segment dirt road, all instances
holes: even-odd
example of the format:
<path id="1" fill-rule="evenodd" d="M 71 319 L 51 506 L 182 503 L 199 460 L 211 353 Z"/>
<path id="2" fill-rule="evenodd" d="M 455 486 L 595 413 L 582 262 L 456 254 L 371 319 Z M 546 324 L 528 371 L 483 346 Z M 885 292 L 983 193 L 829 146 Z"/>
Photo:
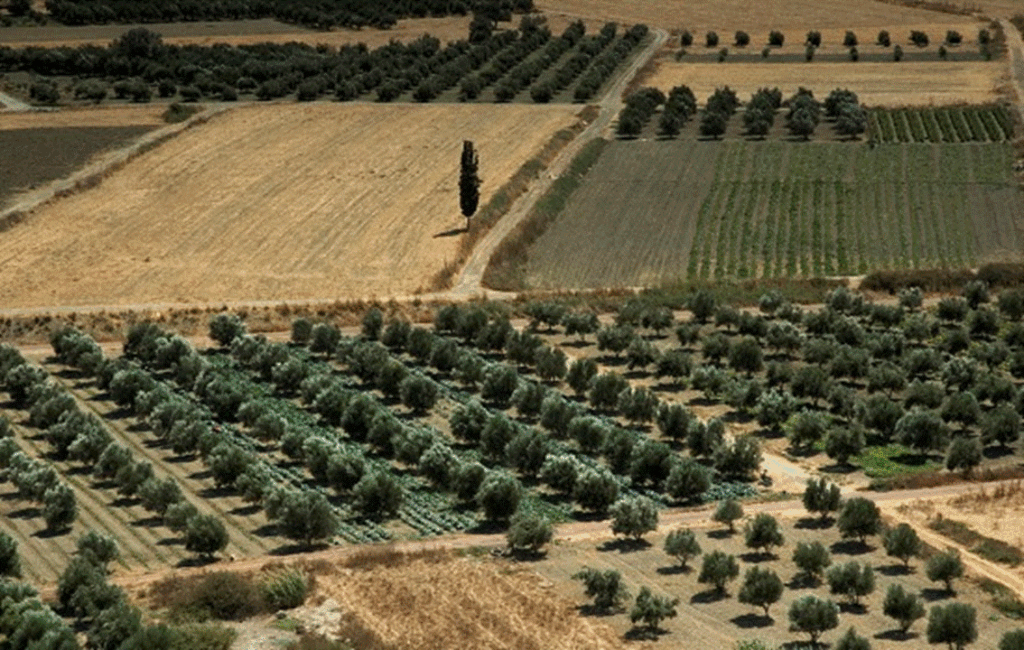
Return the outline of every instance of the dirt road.
<path id="1" fill-rule="evenodd" d="M 589 142 L 601 136 L 624 105 L 622 96 L 625 88 L 641 69 L 667 41 L 668 35 L 663 29 L 653 29 L 654 37 L 641 52 L 635 55 L 629 67 L 619 73 L 615 81 L 599 102 L 600 114 L 580 135 L 562 150 L 548 168 L 516 202 L 508 212 L 475 247 L 471 256 L 463 268 L 453 288 L 434 297 L 461 300 L 477 297 L 485 292 L 481 286 L 483 274 L 494 251 L 515 227 L 524 220 L 555 179 L 562 174 L 579 151 Z M 486 295 L 490 298 L 514 296 L 486 290 Z M 421 297 L 430 299 L 431 295 Z"/>
<path id="2" fill-rule="evenodd" d="M 1002 18 L 999 22 L 1004 33 L 1008 50 L 1008 61 L 1010 68 L 1010 78 L 1016 97 L 1015 105 L 1022 122 L 1024 122 L 1024 42 L 1018 29 L 1006 19 Z"/>

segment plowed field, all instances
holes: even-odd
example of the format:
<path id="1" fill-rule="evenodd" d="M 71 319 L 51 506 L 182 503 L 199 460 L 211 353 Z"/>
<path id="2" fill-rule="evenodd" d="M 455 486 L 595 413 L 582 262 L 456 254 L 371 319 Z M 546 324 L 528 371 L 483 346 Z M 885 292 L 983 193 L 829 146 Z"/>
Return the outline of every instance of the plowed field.
<path id="1" fill-rule="evenodd" d="M 501 184 L 559 130 L 573 124 L 577 108 L 569 106 L 396 106 L 323 104 L 260 106 L 238 109 L 191 130 L 140 157 L 96 187 L 38 210 L 27 222 L 5 234 L 0 247 L 5 273 L 0 281 L 0 298 L 7 307 L 29 306 L 375 297 L 413 292 L 455 256 L 464 222 L 458 208 L 459 161 L 463 139 L 474 140 L 480 153 L 481 206 Z"/>

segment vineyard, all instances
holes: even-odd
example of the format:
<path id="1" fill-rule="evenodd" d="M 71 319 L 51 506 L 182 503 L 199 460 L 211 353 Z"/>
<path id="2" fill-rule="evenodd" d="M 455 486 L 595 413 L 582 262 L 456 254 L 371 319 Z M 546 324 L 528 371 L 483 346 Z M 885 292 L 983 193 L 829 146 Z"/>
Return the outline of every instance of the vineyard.
<path id="1" fill-rule="evenodd" d="M 527 286 L 538 288 L 645 286 L 681 279 L 806 277 L 860 274 L 879 269 L 950 267 L 968 267 L 987 260 L 1014 259 L 1021 247 L 1018 225 L 1024 202 L 1011 172 L 1013 153 L 1009 144 L 868 146 L 833 143 L 664 141 L 652 142 L 611 142 L 559 217 L 528 253 Z M 995 117 L 995 112 L 976 111 L 974 115 Z"/>
<path id="2" fill-rule="evenodd" d="M 877 109 L 870 111 L 868 136 L 877 143 L 949 143 L 972 142 L 1003 142 L 1012 140 L 1014 131 L 1013 121 L 1008 109 L 1003 106 L 921 108 L 911 109 Z"/>

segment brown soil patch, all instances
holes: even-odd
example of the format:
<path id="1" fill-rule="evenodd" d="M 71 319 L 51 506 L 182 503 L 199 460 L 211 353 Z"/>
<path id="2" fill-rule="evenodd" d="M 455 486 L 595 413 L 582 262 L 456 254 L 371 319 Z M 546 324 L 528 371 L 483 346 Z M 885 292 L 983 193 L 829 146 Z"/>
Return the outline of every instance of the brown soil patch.
<path id="1" fill-rule="evenodd" d="M 717 29 L 722 36 L 741 29 L 750 32 L 755 39 L 754 33 L 776 29 L 824 30 L 829 29 L 883 28 L 890 29 L 894 26 L 909 30 L 909 25 L 925 24 L 944 25 L 964 22 L 965 17 L 887 4 L 873 0 L 794 0 L 790 2 L 777 1 L 758 6 L 755 12 L 747 0 L 665 0 L 658 2 L 647 0 L 536 0 L 536 6 L 549 15 L 566 15 L 601 20 L 612 20 L 626 24 L 641 23 L 670 30 L 690 29 L 695 35 L 710 29 Z"/>
<path id="2" fill-rule="evenodd" d="M 446 42 L 466 39 L 471 16 L 448 16 L 450 17 L 401 20 L 391 29 L 333 30 L 328 32 L 309 30 L 268 19 L 262 20 L 144 25 L 149 29 L 161 34 L 165 43 L 180 45 L 211 45 L 217 43 L 240 45 L 259 43 L 287 43 L 296 42 L 311 45 L 327 45 L 335 47 L 363 43 L 372 48 L 383 46 L 392 41 L 409 42 L 428 34 Z M 105 45 L 133 26 L 127 25 L 100 25 L 96 26 L 74 27 L 13 28 L 4 31 L 5 44 L 12 46 L 60 47 L 90 44 Z M 560 33 L 571 21 L 569 17 L 557 14 L 549 16 L 549 26 L 555 34 Z M 601 26 L 596 19 L 590 27 L 596 30 Z M 509 27 L 517 25 L 520 17 L 516 16 Z"/>
<path id="3" fill-rule="evenodd" d="M 360 647 L 374 646 L 409 650 L 429 647 L 524 650 L 531 649 L 585 649 L 620 648 L 623 644 L 613 631 L 603 623 L 578 616 L 571 602 L 552 593 L 552 586 L 527 570 L 502 563 L 441 555 L 388 566 L 377 565 L 359 569 L 332 568 L 326 575 L 318 574 L 313 602 L 335 599 L 344 615 L 343 633 L 354 641 Z"/>
<path id="4" fill-rule="evenodd" d="M 1020 548 L 1024 548 L 1024 529 L 1020 527 L 1021 516 L 1024 511 L 1024 484 L 1017 482 L 999 486 L 995 488 L 981 486 L 962 495 L 950 498 L 916 502 L 906 508 L 906 514 L 923 522 L 939 514 L 943 517 L 963 522 L 983 535 L 997 539 Z M 1024 568 L 1014 569 L 1019 575 L 1024 576 Z"/>
<path id="5" fill-rule="evenodd" d="M 145 126 L 124 127 L 86 127 L 30 129 L 0 129 L 0 150 L 11 152 L 18 160 L 18 165 L 0 166 L 0 208 L 16 193 L 68 175 L 104 150 L 123 146 L 151 129 Z"/>
<path id="6" fill-rule="evenodd" d="M 126 107 L 102 107 L 59 110 L 55 111 L 4 113 L 0 114 L 0 131 L 27 129 L 88 127 L 126 127 L 133 126 L 154 127 L 166 124 L 161 117 L 167 105 L 146 105 Z"/>
<path id="7" fill-rule="evenodd" d="M 663 60 L 644 83 L 666 90 L 681 84 L 689 85 L 702 103 L 718 87 L 727 85 L 745 99 L 761 87 L 779 87 L 785 96 L 790 96 L 800 87 L 806 87 L 822 98 L 837 87 L 847 88 L 857 93 L 862 103 L 871 106 L 923 106 L 968 103 L 986 103 L 997 99 L 997 88 L 1004 73 L 1004 64 L 997 62 L 920 62 L 904 64 L 888 63 L 846 63 L 814 62 L 810 63 L 700 64 Z"/>
<path id="8" fill-rule="evenodd" d="M 578 107 L 566 106 L 290 105 L 241 107 L 144 154 L 95 188 L 38 210 L 25 224 L 5 234 L 0 254 L 6 265 L 0 293 L 7 306 L 76 305 L 335 298 L 405 294 L 422 286 L 456 254 L 464 222 L 458 210 L 458 162 L 463 139 L 474 140 L 480 152 L 481 204 L 558 130 L 573 124 Z"/>

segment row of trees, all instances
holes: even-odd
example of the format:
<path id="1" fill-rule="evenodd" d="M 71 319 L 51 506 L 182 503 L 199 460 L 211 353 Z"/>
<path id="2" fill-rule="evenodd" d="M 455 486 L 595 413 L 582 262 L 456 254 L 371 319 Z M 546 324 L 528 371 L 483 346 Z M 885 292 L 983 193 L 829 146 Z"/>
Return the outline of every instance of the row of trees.
<path id="1" fill-rule="evenodd" d="M 908 42 L 923 48 L 929 44 L 929 38 L 927 34 L 919 30 L 913 30 L 909 33 Z M 812 30 L 805 35 L 804 44 L 815 48 L 822 47 L 822 37 L 820 31 Z M 773 47 L 781 47 L 785 41 L 785 35 L 777 30 L 771 30 L 765 43 Z M 734 33 L 733 44 L 737 47 L 747 47 L 751 42 L 751 37 L 747 32 L 739 30 Z M 963 37 L 957 30 L 947 30 L 943 43 L 952 46 L 958 45 L 963 42 Z M 848 30 L 843 34 L 842 45 L 848 48 L 856 48 L 860 43 L 855 32 Z M 705 35 L 704 43 L 707 48 L 714 48 L 720 46 L 720 38 L 718 33 L 714 31 L 708 31 Z M 879 30 L 875 43 L 883 47 L 891 47 L 892 41 L 889 30 Z M 694 36 L 689 30 L 684 30 L 680 36 L 680 43 L 683 48 L 693 46 Z M 991 41 L 991 36 L 989 30 L 983 28 L 979 30 L 978 39 L 979 44 L 984 45 Z"/>
<path id="2" fill-rule="evenodd" d="M 384 29 L 394 26 L 398 20 L 406 18 L 438 17 L 478 12 L 493 20 L 510 20 L 512 12 L 528 13 L 534 10 L 532 0 L 344 0 L 257 0 L 253 1 L 227 0 L 213 4 L 192 0 L 182 0 L 174 3 L 121 0 L 47 0 L 46 8 L 52 18 L 67 25 L 209 21 L 272 18 L 319 29 L 375 27 Z"/>

